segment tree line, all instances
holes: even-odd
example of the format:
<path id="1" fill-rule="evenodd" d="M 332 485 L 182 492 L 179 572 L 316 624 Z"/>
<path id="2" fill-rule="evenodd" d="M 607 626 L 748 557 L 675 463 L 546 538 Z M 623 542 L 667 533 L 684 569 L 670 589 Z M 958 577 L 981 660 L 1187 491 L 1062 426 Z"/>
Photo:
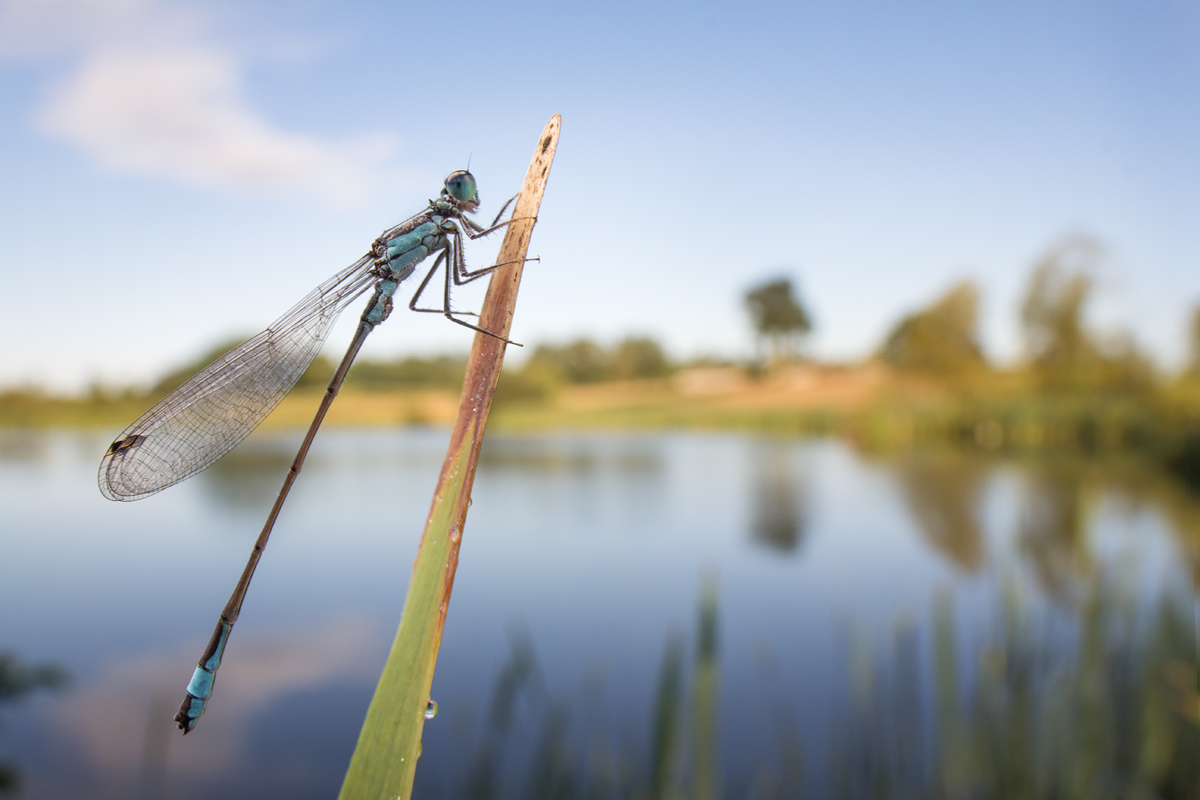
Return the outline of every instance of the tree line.
<path id="1" fill-rule="evenodd" d="M 1130 332 L 1117 330 L 1105 334 L 1089 329 L 1084 319 L 1105 250 L 1094 238 L 1077 236 L 1054 245 L 1034 265 L 1018 311 L 1025 355 L 1015 369 L 1027 371 L 1037 388 L 1054 391 L 1095 390 L 1135 393 L 1150 390 L 1161 377 L 1152 359 L 1137 346 Z M 959 281 L 927 307 L 902 317 L 891 329 L 873 355 L 899 371 L 952 382 L 981 378 L 996 369 L 988 360 L 980 343 L 978 327 L 980 292 L 975 282 Z M 743 298 L 762 346 L 772 362 L 790 361 L 812 327 L 810 315 L 795 296 L 790 281 L 781 278 L 747 291 Z M 1193 311 L 1188 336 L 1189 362 L 1181 377 L 1183 381 L 1200 380 L 1200 305 Z"/>
<path id="2" fill-rule="evenodd" d="M 1162 382 L 1153 360 L 1139 349 L 1128 331 L 1102 335 L 1088 328 L 1084 319 L 1104 250 L 1093 238 L 1073 237 L 1053 246 L 1034 264 L 1018 311 L 1024 346 L 1024 360 L 1015 367 L 1035 388 L 1046 391 L 1103 391 L 1131 394 L 1144 393 Z M 955 284 L 928 306 L 900 318 L 870 356 L 901 373 L 917 375 L 954 387 L 986 381 L 1000 371 L 987 359 L 978 335 L 980 288 L 969 280 Z M 503 393 L 530 400 L 546 397 L 558 386 L 667 378 L 682 367 L 713 364 L 711 358 L 682 363 L 671 358 L 660 343 L 650 336 L 629 336 L 608 347 L 589 338 L 537 345 L 521 367 L 507 369 Z M 743 366 L 762 369 L 795 362 L 803 354 L 805 338 L 815 329 L 814 318 L 788 278 L 776 278 L 751 287 L 741 298 L 758 343 L 757 359 Z M 359 359 L 350 372 L 347 385 L 369 391 L 459 389 L 466 368 L 465 354 L 383 360 Z M 164 396 L 241 340 L 224 341 L 163 377 L 149 391 L 124 390 L 120 395 Z M 1181 382 L 1200 385 L 1200 309 L 1193 312 L 1189 334 L 1190 360 Z M 320 355 L 300 379 L 299 389 L 323 388 L 336 366 L 330 358 Z M 95 390 L 96 400 L 106 393 Z"/>

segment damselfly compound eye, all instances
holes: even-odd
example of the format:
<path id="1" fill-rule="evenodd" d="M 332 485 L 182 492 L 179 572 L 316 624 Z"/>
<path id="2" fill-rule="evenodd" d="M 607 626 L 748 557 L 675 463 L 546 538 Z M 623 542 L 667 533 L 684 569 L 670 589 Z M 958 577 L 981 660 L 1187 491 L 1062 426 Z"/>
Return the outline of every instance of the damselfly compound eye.
<path id="1" fill-rule="evenodd" d="M 445 181 L 446 188 L 451 197 L 460 202 L 469 202 L 477 199 L 477 190 L 474 176 L 467 170 L 453 172 Z"/>

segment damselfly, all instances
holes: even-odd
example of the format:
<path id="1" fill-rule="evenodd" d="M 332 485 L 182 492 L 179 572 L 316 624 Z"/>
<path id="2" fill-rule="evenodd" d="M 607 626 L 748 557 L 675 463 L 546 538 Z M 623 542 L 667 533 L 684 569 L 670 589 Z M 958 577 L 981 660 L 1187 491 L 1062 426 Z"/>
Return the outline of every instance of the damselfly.
<path id="1" fill-rule="evenodd" d="M 231 629 L 238 616 L 250 582 L 274 524 L 319 427 L 338 392 L 353 361 L 370 332 L 391 313 L 393 292 L 430 254 L 438 255 L 408 304 L 413 311 L 440 313 L 454 322 L 487 335 L 503 338 L 457 317 L 451 306 L 451 286 L 466 284 L 512 262 L 505 262 L 472 271 L 466 267 L 462 235 L 475 240 L 516 221 L 499 222 L 512 200 L 505 204 L 491 226 L 484 228 L 466 216 L 479 208 L 479 197 L 472 173 L 458 170 L 447 178 L 439 196 L 418 214 L 383 233 L 364 256 L 316 288 L 269 327 L 212 363 L 145 413 L 116 438 L 102 458 L 98 477 L 101 494 L 112 500 L 132 501 L 154 494 L 205 469 L 244 439 L 281 401 L 313 361 L 342 310 L 369 290 L 375 290 L 359 321 L 357 332 L 328 386 L 245 567 L 195 671 L 175 720 L 186 735 L 205 710 Z M 440 266 L 444 272 L 442 308 L 418 308 L 418 301 Z"/>

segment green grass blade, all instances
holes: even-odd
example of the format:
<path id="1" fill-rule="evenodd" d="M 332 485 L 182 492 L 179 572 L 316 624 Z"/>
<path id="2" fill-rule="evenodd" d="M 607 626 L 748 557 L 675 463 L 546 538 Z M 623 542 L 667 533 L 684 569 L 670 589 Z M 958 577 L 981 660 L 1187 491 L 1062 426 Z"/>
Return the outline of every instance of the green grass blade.
<path id="1" fill-rule="evenodd" d="M 410 797 L 435 666 L 458 557 L 458 553 L 482 437 L 503 361 L 504 343 L 494 337 L 476 334 L 455 425 L 417 556 L 398 632 L 368 712 L 339 797 L 345 800 L 391 800 Z M 540 137 L 512 217 L 520 220 L 509 226 L 497 260 L 516 262 L 494 273 L 480 315 L 480 327 L 508 336 L 524 260 L 558 140 L 560 117 L 553 116 Z"/>
<path id="2" fill-rule="evenodd" d="M 716 800 L 720 795 L 719 770 L 719 728 L 718 719 L 719 665 L 717 619 L 718 611 L 718 588 L 715 574 L 710 574 L 702 583 L 692 707 L 695 752 L 692 800 Z"/>
<path id="3" fill-rule="evenodd" d="M 681 698 L 683 691 L 683 640 L 676 635 L 668 638 L 660 671 L 651 743 L 650 778 L 650 788 L 649 797 L 653 800 L 669 800 L 680 795 L 677 785 L 681 731 L 684 722 Z"/>

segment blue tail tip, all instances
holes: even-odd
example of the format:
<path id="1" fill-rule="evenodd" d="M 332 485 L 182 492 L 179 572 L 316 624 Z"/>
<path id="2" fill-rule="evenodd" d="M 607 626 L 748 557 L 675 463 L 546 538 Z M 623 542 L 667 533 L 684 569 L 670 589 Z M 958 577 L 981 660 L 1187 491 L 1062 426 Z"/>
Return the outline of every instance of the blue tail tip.
<path id="1" fill-rule="evenodd" d="M 189 694 L 185 698 L 174 718 L 184 735 L 192 730 L 205 709 L 206 701 Z"/>

